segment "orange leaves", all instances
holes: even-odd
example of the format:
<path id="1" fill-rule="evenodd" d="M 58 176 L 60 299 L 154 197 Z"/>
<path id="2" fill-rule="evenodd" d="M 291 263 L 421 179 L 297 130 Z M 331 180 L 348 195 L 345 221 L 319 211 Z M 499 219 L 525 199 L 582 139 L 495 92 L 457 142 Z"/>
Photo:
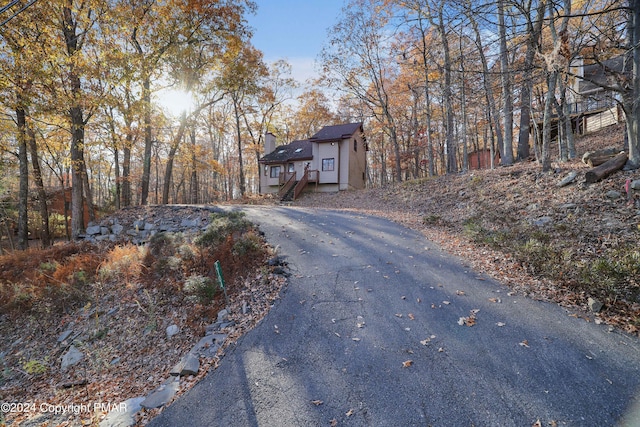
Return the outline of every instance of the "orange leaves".
<path id="1" fill-rule="evenodd" d="M 402 368 L 407 368 L 413 365 L 414 362 L 411 360 L 407 360 L 402 363 Z"/>

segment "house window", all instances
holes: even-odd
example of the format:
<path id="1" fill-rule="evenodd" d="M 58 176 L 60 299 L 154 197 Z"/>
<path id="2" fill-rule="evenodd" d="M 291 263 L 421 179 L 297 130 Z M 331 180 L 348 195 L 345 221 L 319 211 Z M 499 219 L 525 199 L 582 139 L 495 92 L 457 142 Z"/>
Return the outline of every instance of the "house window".
<path id="1" fill-rule="evenodd" d="M 271 166 L 270 169 L 270 177 L 273 178 L 278 178 L 280 174 L 280 172 L 281 166 Z"/>
<path id="2" fill-rule="evenodd" d="M 326 159 L 322 159 L 322 171 L 334 171 L 335 163 L 335 159 L 333 158 L 328 158 Z"/>
<path id="3" fill-rule="evenodd" d="M 295 171 L 295 164 L 293 163 L 289 163 L 288 166 L 288 172 L 291 173 Z"/>
<path id="4" fill-rule="evenodd" d="M 357 144 L 357 139 L 354 138 L 353 148 L 354 152 L 357 152 L 357 148 L 358 142 Z"/>

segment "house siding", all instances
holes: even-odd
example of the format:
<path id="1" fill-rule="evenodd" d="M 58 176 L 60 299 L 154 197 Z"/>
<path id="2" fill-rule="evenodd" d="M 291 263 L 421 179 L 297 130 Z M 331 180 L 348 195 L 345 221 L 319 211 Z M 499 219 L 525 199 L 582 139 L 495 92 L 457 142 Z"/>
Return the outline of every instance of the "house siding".
<path id="1" fill-rule="evenodd" d="M 340 149 L 340 143 L 335 142 L 333 143 L 318 143 L 313 145 L 317 145 L 317 158 L 314 154 L 314 159 L 317 159 L 317 164 L 319 172 L 319 184 L 339 184 L 340 170 L 344 167 L 341 162 Z M 334 159 L 334 171 L 324 171 L 322 167 L 323 159 L 330 159 Z"/>
<path id="2" fill-rule="evenodd" d="M 354 136 L 354 137 L 345 142 L 349 152 L 349 164 L 347 189 L 364 189 L 366 182 L 366 148 L 363 140 L 362 133 L 358 131 Z M 356 145 L 358 150 L 354 150 L 354 141 Z"/>

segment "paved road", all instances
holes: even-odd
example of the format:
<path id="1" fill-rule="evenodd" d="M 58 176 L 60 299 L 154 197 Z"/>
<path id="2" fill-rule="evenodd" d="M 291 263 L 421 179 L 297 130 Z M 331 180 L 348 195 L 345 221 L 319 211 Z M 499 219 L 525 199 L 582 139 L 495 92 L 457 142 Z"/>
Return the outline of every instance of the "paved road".
<path id="1" fill-rule="evenodd" d="M 639 340 L 571 316 L 561 307 L 507 294 L 510 290 L 465 267 L 460 261 L 444 253 L 415 232 L 379 218 L 335 211 L 274 207 L 242 208 L 288 261 L 292 274 L 290 283 L 267 317 L 227 352 L 219 367 L 152 421 L 151 426 L 327 426 L 333 424 L 355 426 L 530 426 L 540 419 L 541 426 L 640 426 L 640 345 Z M 460 318 L 476 317 L 474 326 L 459 325 Z"/>

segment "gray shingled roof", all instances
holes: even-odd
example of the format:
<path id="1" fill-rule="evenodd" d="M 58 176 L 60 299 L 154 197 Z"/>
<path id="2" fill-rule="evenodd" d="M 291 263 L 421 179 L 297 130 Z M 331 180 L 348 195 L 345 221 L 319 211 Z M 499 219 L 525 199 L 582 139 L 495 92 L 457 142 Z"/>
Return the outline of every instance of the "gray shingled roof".
<path id="1" fill-rule="evenodd" d="M 360 123 L 350 123 L 338 125 L 324 127 L 309 139 L 313 142 L 334 141 L 338 141 L 343 139 L 350 138 L 358 129 L 362 129 L 363 123 L 359 122 Z"/>
<path id="2" fill-rule="evenodd" d="M 276 147 L 274 151 L 262 157 L 261 162 L 271 164 L 280 164 L 293 161 L 308 160 L 312 160 L 312 143 L 308 140 L 296 140 L 287 145 L 283 145 Z"/>

